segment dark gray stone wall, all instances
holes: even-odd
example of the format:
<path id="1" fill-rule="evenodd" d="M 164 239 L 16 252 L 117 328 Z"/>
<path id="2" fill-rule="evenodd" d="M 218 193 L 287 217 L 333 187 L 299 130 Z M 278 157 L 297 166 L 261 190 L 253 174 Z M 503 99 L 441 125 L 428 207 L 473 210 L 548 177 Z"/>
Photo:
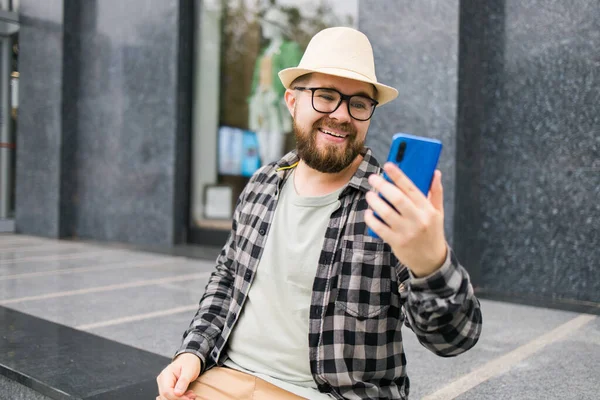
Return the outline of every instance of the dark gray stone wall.
<path id="1" fill-rule="evenodd" d="M 191 21 L 180 15 L 180 8 L 186 1 L 143 0 L 127 1 L 114 0 L 64 1 L 64 24 L 59 20 L 55 25 L 56 39 L 52 38 L 52 50 L 48 49 L 48 14 L 42 10 L 49 7 L 62 16 L 63 2 L 53 2 L 51 6 L 44 1 L 24 0 L 22 4 L 24 16 L 34 12 L 38 19 L 22 27 L 21 45 L 23 56 L 20 61 L 23 74 L 21 93 L 23 100 L 19 130 L 19 162 L 17 230 L 24 233 L 146 244 L 172 244 L 180 240 L 186 227 L 184 219 L 187 201 L 185 178 L 185 146 L 188 136 L 184 126 L 188 120 L 179 111 L 186 108 L 181 95 L 182 47 L 179 39 L 182 29 L 191 29 Z M 40 130 L 52 135 L 52 148 L 39 141 Z M 40 225 L 37 217 L 50 209 L 49 222 Z M 37 117 L 33 111 L 41 108 L 45 114 Z M 38 178 L 35 183 L 28 177 L 33 174 Z M 39 168 L 36 164 L 45 164 L 51 168 Z M 50 63 L 46 56 L 51 51 Z"/>
<path id="2" fill-rule="evenodd" d="M 585 0 L 565 2 L 555 0 L 421 1 L 361 0 L 359 26 L 371 39 L 375 53 L 378 79 L 399 89 L 399 99 L 377 110 L 370 131 L 368 142 L 380 160 L 385 159 L 392 134 L 401 131 L 439 138 L 445 145 L 440 167 L 444 175 L 447 237 L 472 276 L 480 293 L 600 302 L 600 132 L 600 2 Z"/>
<path id="3" fill-rule="evenodd" d="M 459 143 L 457 163 L 457 223 L 455 227 L 459 253 L 478 269 L 477 282 L 481 289 L 499 293 L 600 302 L 600 149 L 600 2 L 580 0 L 574 2 L 552 1 L 487 0 L 461 2 L 461 37 L 459 95 Z"/>
<path id="4" fill-rule="evenodd" d="M 62 141 L 62 107 L 63 35 L 63 0 L 22 0 L 20 14 L 21 26 L 19 36 L 20 103 L 17 139 L 16 166 L 16 231 L 35 235 L 58 237 L 60 230 L 60 176 L 62 165 L 61 153 Z"/>
<path id="5" fill-rule="evenodd" d="M 76 107 L 77 143 L 68 149 L 74 153 L 75 173 L 73 177 L 76 213 L 73 219 L 73 233 L 80 237 L 139 243 L 163 243 L 171 241 L 174 227 L 172 223 L 176 120 L 177 38 L 178 5 L 176 1 L 135 1 L 103 0 L 90 2 L 81 8 L 79 54 L 73 53 L 69 64 L 79 68 L 79 80 L 74 97 L 78 99 Z"/>
<path id="6" fill-rule="evenodd" d="M 458 58 L 459 0 L 384 0 L 360 0 L 359 5 L 359 29 L 369 37 L 373 47 L 378 81 L 399 89 L 399 98 L 375 111 L 366 143 L 373 149 L 378 160 L 382 163 L 386 160 L 392 136 L 396 133 L 401 132 L 440 139 L 444 145 L 439 165 L 443 175 L 446 233 L 449 243 L 453 242 L 455 159 Z"/>

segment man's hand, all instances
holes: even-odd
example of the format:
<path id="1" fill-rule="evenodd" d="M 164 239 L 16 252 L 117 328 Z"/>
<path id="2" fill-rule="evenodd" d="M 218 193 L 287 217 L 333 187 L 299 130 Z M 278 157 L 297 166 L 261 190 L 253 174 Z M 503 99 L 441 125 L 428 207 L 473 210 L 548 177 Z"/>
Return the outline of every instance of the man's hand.
<path id="1" fill-rule="evenodd" d="M 157 379 L 159 394 L 156 400 L 192 400 L 196 399 L 196 395 L 191 391 L 186 391 L 190 383 L 199 377 L 201 369 L 201 359 L 192 353 L 182 353 L 160 373 Z"/>
<path id="2" fill-rule="evenodd" d="M 441 182 L 441 172 L 436 169 L 428 198 L 424 196 L 408 177 L 395 165 L 391 163 L 386 163 L 383 168 L 395 185 L 388 182 L 382 177 L 374 174 L 369 177 L 369 182 L 371 186 L 390 202 L 398 212 L 393 209 L 374 192 L 368 192 L 366 199 L 372 210 L 367 210 L 365 217 L 365 222 L 374 232 L 391 246 L 393 252 L 400 262 L 407 266 L 416 277 L 424 277 L 434 272 L 442 266 L 448 251 L 444 233 L 443 189 Z M 372 214 L 374 210 L 386 224 L 383 223 Z"/>

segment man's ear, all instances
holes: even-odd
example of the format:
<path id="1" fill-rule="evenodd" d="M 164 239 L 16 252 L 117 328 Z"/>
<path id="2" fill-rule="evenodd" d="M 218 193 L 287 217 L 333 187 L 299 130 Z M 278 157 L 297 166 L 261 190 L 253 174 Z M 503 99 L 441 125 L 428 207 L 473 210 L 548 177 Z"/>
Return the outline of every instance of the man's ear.
<path id="1" fill-rule="evenodd" d="M 294 91 L 290 89 L 286 89 L 286 91 L 284 95 L 284 99 L 289 112 L 292 116 L 293 118 L 296 104 L 296 102 L 295 91 Z"/>

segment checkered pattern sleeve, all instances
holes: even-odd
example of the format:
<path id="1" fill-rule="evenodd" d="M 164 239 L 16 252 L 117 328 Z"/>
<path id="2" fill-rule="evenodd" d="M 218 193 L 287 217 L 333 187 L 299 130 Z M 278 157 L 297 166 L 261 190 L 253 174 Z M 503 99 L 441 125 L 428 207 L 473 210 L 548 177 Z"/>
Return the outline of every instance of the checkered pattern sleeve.
<path id="1" fill-rule="evenodd" d="M 216 270 L 210 276 L 205 292 L 200 301 L 198 309 L 189 327 L 183 335 L 183 341 L 175 356 L 185 352 L 193 353 L 201 359 L 203 367 L 206 366 L 206 360 L 210 351 L 214 347 L 216 338 L 221 334 L 226 318 L 231 298 L 234 277 L 231 267 L 235 249 L 234 234 L 233 229 L 217 260 Z"/>
<path id="2" fill-rule="evenodd" d="M 404 308 L 406 323 L 416 334 L 421 344 L 436 354 L 445 357 L 451 357 L 465 352 L 476 344 L 480 336 L 482 324 L 482 317 L 479 302 L 475 296 L 467 271 L 461 266 L 450 248 L 446 261 L 440 269 L 429 276 L 422 278 L 415 278 L 411 273 L 408 298 Z"/>
<path id="3" fill-rule="evenodd" d="M 174 357 L 185 352 L 193 353 L 201 359 L 203 370 L 206 366 L 206 360 L 217 339 L 221 334 L 226 321 L 233 291 L 235 272 L 234 262 L 236 249 L 236 233 L 240 217 L 239 210 L 248 188 L 253 186 L 249 183 L 238 199 L 234 213 L 231 232 L 216 261 L 216 267 L 209 279 L 204 294 L 200 300 L 198 309 L 190 325 L 183 335 L 183 342 Z"/>

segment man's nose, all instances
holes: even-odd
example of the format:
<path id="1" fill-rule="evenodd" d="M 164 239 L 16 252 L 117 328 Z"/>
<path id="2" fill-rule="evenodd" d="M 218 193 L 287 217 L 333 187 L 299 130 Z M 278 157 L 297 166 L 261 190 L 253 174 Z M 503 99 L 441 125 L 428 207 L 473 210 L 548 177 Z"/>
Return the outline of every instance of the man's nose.
<path id="1" fill-rule="evenodd" d="M 336 120 L 344 122 L 351 121 L 352 118 L 349 113 L 347 104 L 347 100 L 343 100 L 335 111 L 329 114 L 329 117 Z"/>

